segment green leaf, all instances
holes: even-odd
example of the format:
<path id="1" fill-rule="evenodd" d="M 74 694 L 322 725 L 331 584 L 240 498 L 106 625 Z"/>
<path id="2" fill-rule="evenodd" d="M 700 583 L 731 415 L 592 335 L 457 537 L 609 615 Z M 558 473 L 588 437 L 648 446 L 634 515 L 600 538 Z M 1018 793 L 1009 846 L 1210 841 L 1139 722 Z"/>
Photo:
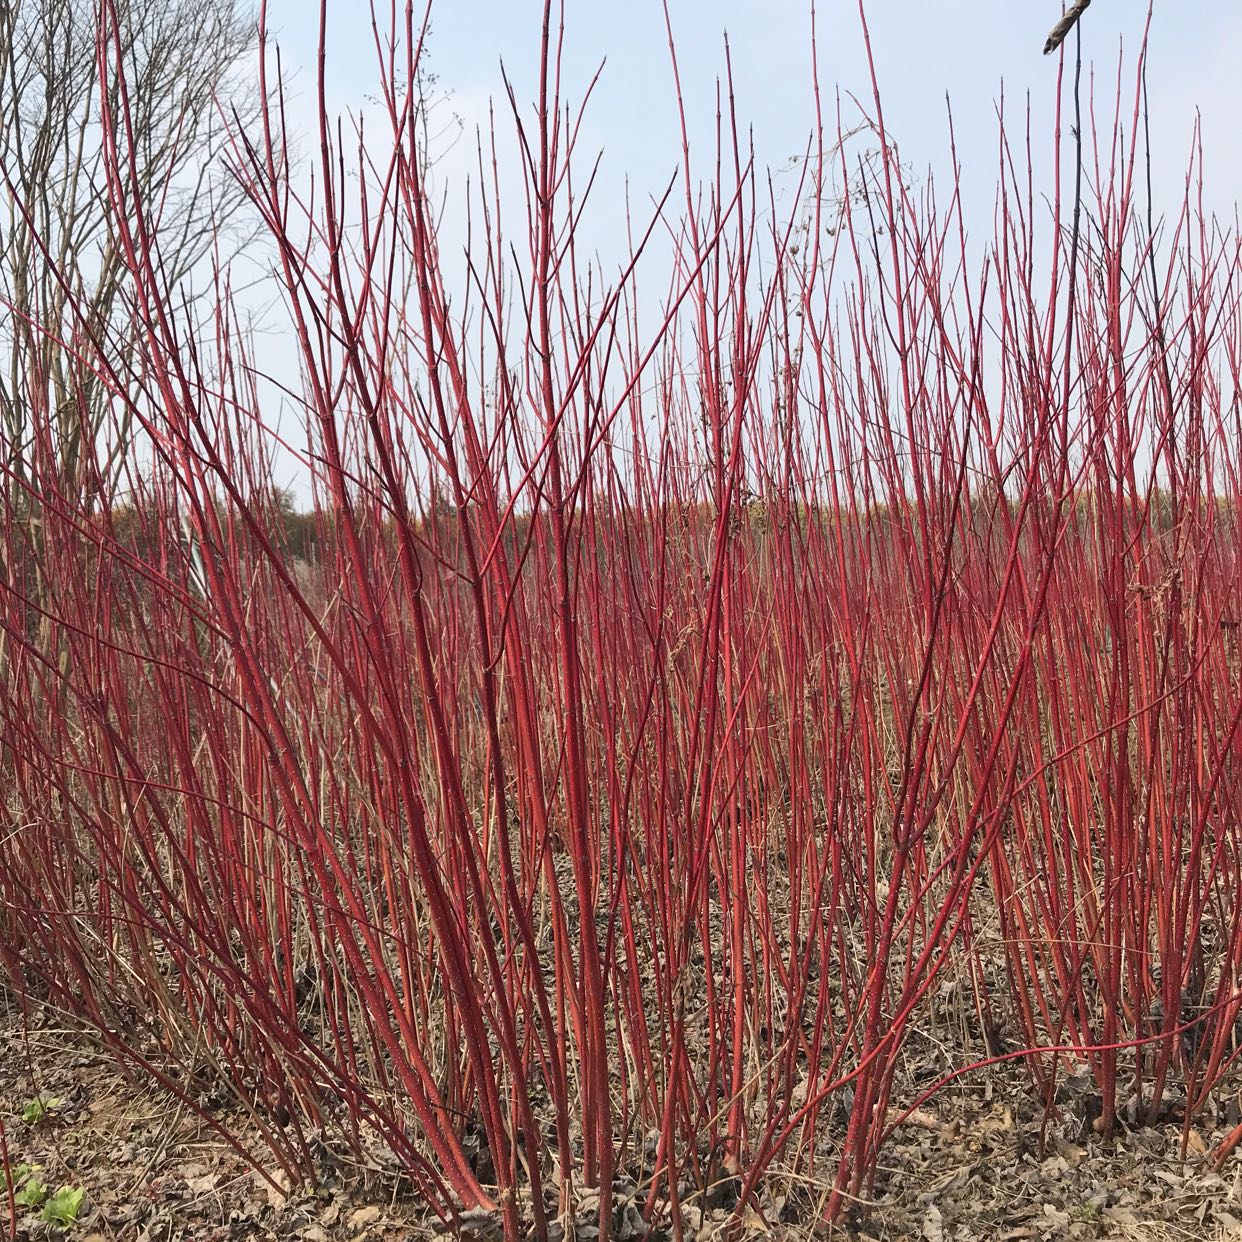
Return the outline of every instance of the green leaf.
<path id="1" fill-rule="evenodd" d="M 85 1190 L 79 1187 L 62 1186 L 44 1204 L 41 1216 L 45 1223 L 60 1226 L 69 1226 L 76 1222 L 81 1207 L 85 1197 Z"/>
<path id="2" fill-rule="evenodd" d="M 48 1113 L 59 1107 L 62 1102 L 59 1097 L 39 1095 L 28 1101 L 23 1109 L 22 1118 L 28 1124 L 34 1125 L 43 1120 Z"/>
<path id="3" fill-rule="evenodd" d="M 47 1197 L 49 1188 L 31 1173 L 14 1195 L 14 1199 L 17 1204 L 24 1207 L 35 1208 L 39 1207 Z"/>

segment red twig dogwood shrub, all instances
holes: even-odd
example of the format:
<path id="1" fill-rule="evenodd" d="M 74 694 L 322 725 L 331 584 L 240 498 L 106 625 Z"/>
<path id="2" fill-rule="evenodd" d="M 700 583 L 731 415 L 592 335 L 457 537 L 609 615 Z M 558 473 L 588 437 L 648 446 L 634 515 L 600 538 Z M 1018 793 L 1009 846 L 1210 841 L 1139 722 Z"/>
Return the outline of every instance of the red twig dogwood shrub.
<path id="1" fill-rule="evenodd" d="M 0 707 L 5 782 L 0 829 L 0 965 L 17 1002 L 47 1001 L 95 1031 L 125 1066 L 157 1077 L 282 1184 L 315 1179 L 326 1150 L 384 1153 L 446 1220 L 481 1209 L 542 1238 L 583 1188 L 600 1190 L 599 1233 L 613 1228 L 613 1189 L 628 1186 L 648 1221 L 681 1237 L 684 1202 L 710 1193 L 752 1210 L 770 1174 L 820 1181 L 829 1218 L 871 1195 L 882 1143 L 925 1093 L 901 1075 L 901 1056 L 947 982 L 963 981 L 974 1027 L 947 1077 L 998 1056 L 1021 1055 L 1050 1109 L 1066 1061 L 1082 1057 L 1098 1084 L 1105 1133 L 1129 1100 L 1155 1116 L 1176 1085 L 1188 1125 L 1232 1066 L 1242 993 L 1239 873 L 1238 247 L 1188 200 L 1157 243 L 1133 114 L 1097 138 L 1082 117 L 1043 206 L 1007 145 L 994 236 L 971 246 L 959 196 L 910 182 L 874 98 L 875 161 L 853 168 L 840 130 L 818 114 L 798 198 L 782 215 L 755 165 L 727 82 L 706 180 L 690 161 L 645 218 L 631 213 L 631 258 L 609 273 L 577 247 L 592 180 L 577 155 L 578 116 L 561 93 L 560 31 L 545 11 L 534 110 L 513 97 L 509 127 L 527 179 L 526 202 L 502 201 L 493 155 L 505 127 L 483 137 L 464 260 L 441 250 L 415 122 L 423 25 L 407 11 L 388 18 L 377 85 L 385 126 L 347 135 L 323 103 L 312 169 L 296 173 L 272 53 L 261 39 L 262 126 L 232 133 L 232 162 L 266 234 L 300 387 L 269 375 L 220 267 L 208 313 L 169 282 L 161 259 L 160 196 L 137 178 L 116 15 L 104 0 L 99 43 L 110 195 L 138 348 L 120 360 L 89 321 L 41 324 L 137 430 L 123 506 L 85 498 L 58 476 L 52 414 L 31 401 L 31 441 L 7 484 L 0 548 Z M 295 531 L 275 483 L 282 453 L 300 458 L 314 503 Z M 275 430 L 271 378 L 304 412 L 304 436 Z"/>

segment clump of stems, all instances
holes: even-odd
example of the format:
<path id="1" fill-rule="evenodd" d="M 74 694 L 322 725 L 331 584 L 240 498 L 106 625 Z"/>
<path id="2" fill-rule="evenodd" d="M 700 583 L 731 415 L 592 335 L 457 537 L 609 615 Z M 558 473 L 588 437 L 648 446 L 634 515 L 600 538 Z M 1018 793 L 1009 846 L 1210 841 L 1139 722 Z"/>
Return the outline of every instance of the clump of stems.
<path id="1" fill-rule="evenodd" d="M 99 42 L 107 180 L 135 346 L 121 364 L 86 314 L 38 325 L 138 433 L 122 505 L 60 478 L 47 384 L 31 376 L 31 440 L 0 520 L 0 978 L 17 1003 L 50 1002 L 94 1031 L 128 1069 L 153 1075 L 283 1184 L 316 1179 L 324 1143 L 388 1157 L 446 1220 L 480 1208 L 539 1238 L 592 1187 L 607 1240 L 617 1185 L 681 1239 L 683 1206 L 726 1184 L 740 1214 L 775 1175 L 821 1182 L 830 1219 L 873 1195 L 882 1143 L 928 1093 L 902 1076 L 903 1051 L 947 1022 L 942 997 L 955 988 L 965 1008 L 939 1081 L 1018 1055 L 1051 1115 L 1059 1075 L 1080 1060 L 1097 1082 L 1105 1137 L 1131 1101 L 1155 1120 L 1171 1090 L 1184 1091 L 1186 1131 L 1233 1069 L 1241 996 L 1238 381 L 1242 347 L 1238 240 L 1202 216 L 1193 176 L 1179 215 L 1154 228 L 1142 144 L 1142 73 L 1104 127 L 1068 81 L 1045 200 L 1004 133 L 994 234 L 972 245 L 955 175 L 947 199 L 903 170 L 877 94 L 867 122 L 876 157 L 855 167 L 844 128 L 817 111 L 798 194 L 783 209 L 754 163 L 727 77 L 718 92 L 719 140 L 702 177 L 689 151 L 663 198 L 630 218 L 630 254 L 610 272 L 578 246 L 592 182 L 562 80 L 554 6 L 543 13 L 537 96 L 481 137 L 464 258 L 442 249 L 415 109 L 426 22 L 401 12 L 380 21 L 379 117 L 351 137 L 328 113 L 321 75 L 314 168 L 299 177 L 262 19 L 259 124 L 232 128 L 232 169 L 267 237 L 300 387 L 268 374 L 222 267 L 208 317 L 167 276 L 158 192 L 140 181 L 116 15 L 104 0 Z M 275 479 L 292 453 L 313 495 L 297 541 Z M 527 199 L 502 202 L 497 153 L 509 134 L 521 159 Z M 274 381 L 304 414 L 302 436 L 275 429 Z"/>

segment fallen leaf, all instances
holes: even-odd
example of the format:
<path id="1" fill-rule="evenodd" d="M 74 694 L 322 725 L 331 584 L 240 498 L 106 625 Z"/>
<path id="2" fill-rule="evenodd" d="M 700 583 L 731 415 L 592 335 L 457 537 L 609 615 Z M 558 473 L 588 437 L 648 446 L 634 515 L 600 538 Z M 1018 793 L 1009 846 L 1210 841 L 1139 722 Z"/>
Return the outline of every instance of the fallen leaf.
<path id="1" fill-rule="evenodd" d="M 356 1232 L 360 1231 L 377 1222 L 381 1216 L 381 1209 L 374 1204 L 357 1209 L 351 1213 L 348 1220 L 349 1227 Z"/>
<path id="2" fill-rule="evenodd" d="M 752 1208 L 747 1208 L 743 1215 L 742 1225 L 749 1234 L 769 1234 L 770 1230 L 763 1216 Z"/>

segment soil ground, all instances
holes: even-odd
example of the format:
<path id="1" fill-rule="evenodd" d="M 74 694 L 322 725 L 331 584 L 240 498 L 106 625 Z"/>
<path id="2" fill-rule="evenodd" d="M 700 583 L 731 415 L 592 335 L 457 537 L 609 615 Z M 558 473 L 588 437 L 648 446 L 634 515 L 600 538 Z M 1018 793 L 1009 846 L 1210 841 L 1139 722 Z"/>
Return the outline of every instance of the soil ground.
<path id="1" fill-rule="evenodd" d="M 11 1165 L 39 1166 L 38 1176 L 48 1187 L 73 1186 L 86 1191 L 76 1225 L 62 1232 L 44 1222 L 35 1208 L 18 1208 L 17 1237 L 29 1239 L 131 1239 L 135 1242 L 223 1242 L 236 1239 L 301 1239 L 307 1242 L 384 1242 L 433 1236 L 440 1228 L 416 1200 L 379 1171 L 338 1166 L 333 1185 L 316 1195 L 282 1196 L 196 1116 L 156 1086 L 130 1083 L 82 1037 L 45 1016 L 24 1025 L 10 1017 L 0 1025 L 0 1109 Z M 1107 1145 L 1089 1124 L 1089 1079 L 1067 1079 L 1058 1116 L 1041 1130 L 1041 1111 L 1020 1068 L 1005 1065 L 977 1081 L 961 1081 L 935 1097 L 885 1150 L 876 1197 L 836 1236 L 947 1242 L 1117 1238 L 1161 1242 L 1175 1239 L 1242 1238 L 1242 1159 L 1234 1155 L 1219 1172 L 1211 1170 L 1209 1152 L 1231 1127 L 1224 1113 L 1213 1127 L 1189 1131 L 1186 1155 L 1182 1158 L 1182 1126 L 1175 1114 L 1159 1127 L 1127 1126 Z M 813 1233 L 815 1187 L 794 1193 L 766 1190 L 763 1217 L 748 1215 L 743 1236 L 794 1239 Z M 726 1208 L 689 1203 L 685 1206 L 686 1237 L 701 1242 L 724 1234 Z M 642 1235 L 637 1211 L 618 1200 L 618 1233 L 622 1238 Z M 558 1225 L 569 1236 L 593 1237 L 589 1203 L 578 1218 Z M 55 1102 L 39 1120 L 22 1119 L 26 1104 L 37 1096 Z M 500 1234 L 492 1222 L 479 1220 L 472 1230 L 479 1242 Z"/>

